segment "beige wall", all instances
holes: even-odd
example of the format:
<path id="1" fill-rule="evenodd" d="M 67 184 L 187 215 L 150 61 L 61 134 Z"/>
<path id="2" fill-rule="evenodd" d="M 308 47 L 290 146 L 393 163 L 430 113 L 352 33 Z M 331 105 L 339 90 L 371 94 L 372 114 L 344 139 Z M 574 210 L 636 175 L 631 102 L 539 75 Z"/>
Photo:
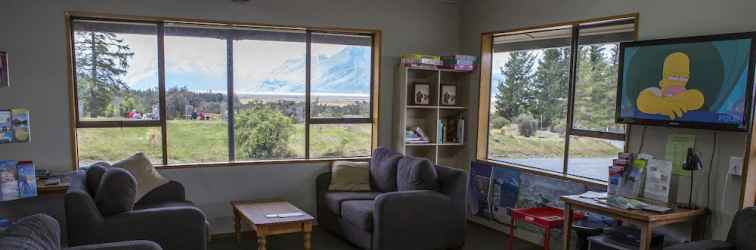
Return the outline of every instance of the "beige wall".
<path id="1" fill-rule="evenodd" d="M 459 15 L 457 4 L 428 0 L 253 0 L 247 3 L 239 3 L 227 0 L 49 0 L 4 0 L 0 6 L 0 51 L 7 51 L 10 56 L 12 88 L 0 89 L 0 108 L 27 108 L 31 110 L 32 144 L 0 144 L 0 159 L 34 160 L 38 167 L 64 171 L 71 169 L 70 119 L 67 75 L 64 15 L 64 11 L 81 11 L 143 16 L 160 16 L 265 23 L 281 25 L 305 25 L 310 26 L 379 29 L 383 31 L 383 50 L 381 70 L 381 102 L 380 135 L 379 145 L 391 145 L 393 74 L 400 54 L 411 52 L 445 54 L 457 50 Z M 314 213 L 314 175 L 327 169 L 325 164 L 297 164 L 287 166 L 275 165 L 263 165 L 222 168 L 165 170 L 165 174 L 184 183 L 187 187 L 189 197 L 207 212 L 213 224 L 213 232 L 228 232 L 231 228 L 229 200 L 282 197 Z"/>
<path id="2" fill-rule="evenodd" d="M 481 32 L 498 31 L 554 23 L 626 14 L 636 12 L 640 14 L 639 33 L 640 39 L 648 39 L 750 31 L 756 30 L 756 1 L 744 0 L 721 1 L 699 0 L 667 0 L 663 1 L 645 0 L 626 1 L 618 0 L 531 0 L 527 1 L 507 0 L 469 0 L 460 6 L 461 19 L 460 32 L 461 52 L 479 55 L 480 37 Z M 725 132 L 718 132 L 719 142 L 716 159 L 713 167 L 709 166 L 713 141 L 713 131 L 649 127 L 646 134 L 644 151 L 663 159 L 666 139 L 669 134 L 696 134 L 696 150 L 700 152 L 706 169 L 714 169 L 711 173 L 711 185 L 707 186 L 708 172 L 698 172 L 695 177 L 695 200 L 697 204 L 706 206 L 707 190 L 712 194 L 708 207 L 713 211 L 711 218 L 709 232 L 712 237 L 722 239 L 726 236 L 732 217 L 738 206 L 740 190 L 740 177 L 727 176 L 727 165 L 731 156 L 743 156 L 745 147 L 745 133 Z M 630 143 L 632 152 L 637 152 L 639 144 L 641 127 L 632 127 Z M 679 186 L 680 190 L 672 190 L 673 196 L 678 191 L 682 194 L 688 194 L 689 178 L 680 178 L 673 181 Z M 477 89 L 477 82 L 473 80 L 471 89 Z"/>

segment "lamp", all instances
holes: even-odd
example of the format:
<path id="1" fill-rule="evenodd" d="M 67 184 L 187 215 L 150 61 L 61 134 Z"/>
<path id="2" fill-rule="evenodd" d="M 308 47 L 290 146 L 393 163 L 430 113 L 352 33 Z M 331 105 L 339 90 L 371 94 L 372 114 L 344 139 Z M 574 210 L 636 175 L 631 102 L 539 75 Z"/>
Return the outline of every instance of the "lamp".
<path id="1" fill-rule="evenodd" d="M 692 203 L 692 198 L 694 194 L 693 183 L 694 183 L 693 178 L 694 171 L 703 169 L 703 165 L 698 155 L 694 152 L 693 148 L 688 148 L 687 152 L 686 159 L 683 163 L 682 167 L 683 169 L 691 172 L 690 189 L 689 202 L 685 208 L 691 209 L 695 209 L 697 207 Z"/>

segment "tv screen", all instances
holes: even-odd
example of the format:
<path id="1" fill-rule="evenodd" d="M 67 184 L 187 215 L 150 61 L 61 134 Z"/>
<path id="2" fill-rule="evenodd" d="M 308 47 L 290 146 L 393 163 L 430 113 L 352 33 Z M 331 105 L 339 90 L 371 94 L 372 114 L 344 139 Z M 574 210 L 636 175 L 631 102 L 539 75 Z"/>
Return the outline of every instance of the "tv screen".
<path id="1" fill-rule="evenodd" d="M 617 107 L 617 121 L 621 123 L 746 131 L 750 125 L 750 121 L 754 70 L 752 60 L 754 53 L 754 33 L 740 33 L 734 34 L 621 43 L 620 47 Z"/>

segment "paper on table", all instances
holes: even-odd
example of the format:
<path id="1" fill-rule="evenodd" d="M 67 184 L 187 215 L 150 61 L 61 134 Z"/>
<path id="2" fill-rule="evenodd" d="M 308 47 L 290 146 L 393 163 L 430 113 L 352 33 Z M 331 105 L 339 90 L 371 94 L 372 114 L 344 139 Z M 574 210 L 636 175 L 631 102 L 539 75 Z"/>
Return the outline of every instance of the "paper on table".
<path id="1" fill-rule="evenodd" d="M 686 158 L 688 148 L 693 148 L 695 143 L 695 135 L 678 135 L 676 134 L 668 136 L 665 151 L 665 159 L 672 162 L 673 170 L 674 175 L 686 176 L 690 176 L 690 172 L 682 169 L 683 163 Z"/>
<path id="2" fill-rule="evenodd" d="M 669 202 L 669 195 L 671 180 L 671 174 L 673 166 L 671 161 L 651 159 L 647 161 L 647 170 L 645 182 L 644 193 L 645 198 L 663 202 Z"/>

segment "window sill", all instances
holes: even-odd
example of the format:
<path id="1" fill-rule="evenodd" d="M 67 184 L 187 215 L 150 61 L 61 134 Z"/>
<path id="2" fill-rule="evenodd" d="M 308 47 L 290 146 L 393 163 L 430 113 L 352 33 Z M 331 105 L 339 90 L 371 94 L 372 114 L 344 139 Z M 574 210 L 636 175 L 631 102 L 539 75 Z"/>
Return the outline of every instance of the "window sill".
<path id="1" fill-rule="evenodd" d="M 154 166 L 159 170 L 187 169 L 192 168 L 203 168 L 226 167 L 256 167 L 274 165 L 289 164 L 312 163 L 323 163 L 337 161 L 363 161 L 371 159 L 367 156 L 366 156 L 364 157 L 355 157 L 333 158 L 305 159 L 295 159 L 273 160 L 243 161 L 224 162 L 202 163 L 184 163 L 180 164 L 158 165 Z"/>
<path id="2" fill-rule="evenodd" d="M 532 174 L 560 179 L 569 181 L 573 181 L 581 183 L 588 185 L 595 186 L 602 188 L 606 188 L 608 183 L 603 181 L 592 179 L 569 175 L 567 174 L 554 172 L 536 168 L 519 165 L 503 162 L 488 160 L 489 159 L 483 160 L 479 159 L 476 161 L 483 163 L 501 167 L 518 169 L 526 172 Z"/>

